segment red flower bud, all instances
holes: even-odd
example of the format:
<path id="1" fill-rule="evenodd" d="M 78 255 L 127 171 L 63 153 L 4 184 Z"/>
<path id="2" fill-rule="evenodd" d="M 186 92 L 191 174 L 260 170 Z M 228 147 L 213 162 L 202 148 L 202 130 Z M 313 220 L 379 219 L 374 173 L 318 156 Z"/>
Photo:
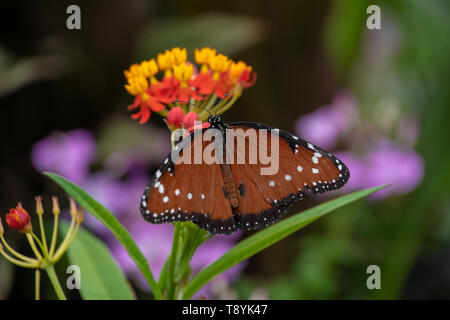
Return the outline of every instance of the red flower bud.
<path id="1" fill-rule="evenodd" d="M 182 108 L 180 107 L 175 107 L 171 109 L 167 116 L 167 123 L 168 125 L 172 130 L 177 128 L 181 127 L 181 126 L 183 122 L 184 113 Z"/>
<path id="2" fill-rule="evenodd" d="M 31 232 L 32 227 L 31 227 L 29 214 L 22 208 L 21 207 L 17 207 L 15 208 L 11 208 L 9 214 L 6 214 L 6 219 L 7 223 L 11 228 L 21 232 L 26 233 Z"/>
<path id="3" fill-rule="evenodd" d="M 190 128 L 194 126 L 195 121 L 198 121 L 198 117 L 197 113 L 193 112 L 189 112 L 184 116 L 183 121 L 183 126 L 186 128 Z"/>

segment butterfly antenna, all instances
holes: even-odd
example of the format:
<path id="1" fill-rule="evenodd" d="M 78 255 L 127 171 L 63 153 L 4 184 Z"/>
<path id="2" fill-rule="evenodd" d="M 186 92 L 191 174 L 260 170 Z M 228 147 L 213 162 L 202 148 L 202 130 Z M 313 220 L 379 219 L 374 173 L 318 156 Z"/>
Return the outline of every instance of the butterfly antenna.
<path id="1" fill-rule="evenodd" d="M 230 95 L 229 93 L 225 93 L 220 99 L 218 103 L 216 103 L 216 105 L 214 107 L 218 106 L 223 101 L 225 97 Z M 217 108 L 215 111 L 215 115 L 217 115 Z"/>
<path id="2" fill-rule="evenodd" d="M 206 111 L 211 115 L 212 115 L 210 111 L 204 107 L 200 105 L 190 102 L 182 100 L 175 100 L 174 103 L 183 103 L 195 106 Z"/>

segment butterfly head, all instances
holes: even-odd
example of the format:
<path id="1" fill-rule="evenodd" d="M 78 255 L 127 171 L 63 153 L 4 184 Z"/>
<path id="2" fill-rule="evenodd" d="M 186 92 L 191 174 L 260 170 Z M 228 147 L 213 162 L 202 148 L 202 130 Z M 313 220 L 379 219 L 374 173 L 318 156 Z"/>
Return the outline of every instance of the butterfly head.
<path id="1" fill-rule="evenodd" d="M 208 118 L 208 122 L 212 125 L 210 126 L 214 126 L 220 123 L 221 123 L 221 118 L 219 116 L 215 115 L 210 115 Z"/>

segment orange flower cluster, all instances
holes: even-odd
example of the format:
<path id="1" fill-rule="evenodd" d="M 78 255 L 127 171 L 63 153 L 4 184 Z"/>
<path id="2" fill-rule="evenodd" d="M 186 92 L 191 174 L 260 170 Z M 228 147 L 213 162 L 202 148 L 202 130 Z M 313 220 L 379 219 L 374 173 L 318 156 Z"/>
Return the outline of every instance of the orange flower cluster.
<path id="1" fill-rule="evenodd" d="M 188 111 L 198 113 L 201 121 L 203 117 L 202 110 L 214 109 L 219 114 L 230 107 L 230 102 L 234 103 L 237 98 L 242 94 L 242 89 L 252 86 L 256 79 L 256 73 L 252 71 L 252 67 L 241 61 L 235 62 L 223 54 L 217 54 L 216 50 L 207 47 L 200 49 L 195 49 L 194 58 L 199 67 L 189 61 L 186 49 L 177 47 L 159 54 L 156 59 L 145 60 L 138 64 L 133 64 L 124 73 L 127 83 L 124 88 L 135 97 L 134 101 L 127 110 L 138 110 L 131 117 L 143 124 L 149 120 L 152 111 L 167 117 L 168 110 L 178 106 L 183 106 L 183 114 L 187 115 Z M 188 108 L 187 101 L 192 107 L 199 103 L 201 108 Z M 177 123 L 181 124 L 180 115 L 177 114 Z M 216 99 L 221 99 L 219 105 L 215 105 Z M 163 77 L 158 78 L 160 72 Z M 192 111 L 198 109 L 198 112 Z"/>

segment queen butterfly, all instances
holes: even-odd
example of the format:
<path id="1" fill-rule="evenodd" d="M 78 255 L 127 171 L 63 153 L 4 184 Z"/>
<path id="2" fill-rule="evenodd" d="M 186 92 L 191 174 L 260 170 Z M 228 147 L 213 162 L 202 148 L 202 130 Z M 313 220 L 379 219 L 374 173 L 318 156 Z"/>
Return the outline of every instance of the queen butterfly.
<path id="1" fill-rule="evenodd" d="M 162 223 L 178 221 L 191 221 L 213 234 L 231 234 L 239 229 L 248 230 L 264 228 L 277 221 L 280 217 L 295 201 L 303 199 L 307 191 L 316 194 L 338 189 L 348 181 L 350 174 L 348 168 L 336 157 L 309 142 L 281 130 L 257 123 L 249 122 L 223 123 L 219 116 L 213 115 L 208 118 L 209 127 L 194 131 L 188 135 L 189 139 L 182 140 L 175 148 L 176 156 L 171 153 L 165 160 L 163 165 L 158 169 L 145 190 L 141 200 L 141 213 L 146 220 L 152 223 Z M 252 162 L 251 156 L 258 150 L 260 154 L 264 148 L 269 155 L 276 155 L 278 159 L 278 171 L 274 174 L 261 174 L 265 167 L 262 158 Z M 206 152 L 208 148 L 213 150 L 212 155 L 220 160 L 213 163 L 200 163 L 192 158 L 192 151 Z M 206 134 L 213 129 L 219 132 L 224 141 L 222 152 L 215 146 L 211 148 L 211 144 L 217 140 L 217 135 L 210 139 L 197 139 L 198 133 Z M 231 129 L 239 133 L 231 142 L 227 132 Z M 252 132 L 256 132 L 256 140 L 251 140 Z M 185 162 L 179 161 L 184 155 L 188 155 Z M 278 142 L 278 150 L 272 151 Z"/>

